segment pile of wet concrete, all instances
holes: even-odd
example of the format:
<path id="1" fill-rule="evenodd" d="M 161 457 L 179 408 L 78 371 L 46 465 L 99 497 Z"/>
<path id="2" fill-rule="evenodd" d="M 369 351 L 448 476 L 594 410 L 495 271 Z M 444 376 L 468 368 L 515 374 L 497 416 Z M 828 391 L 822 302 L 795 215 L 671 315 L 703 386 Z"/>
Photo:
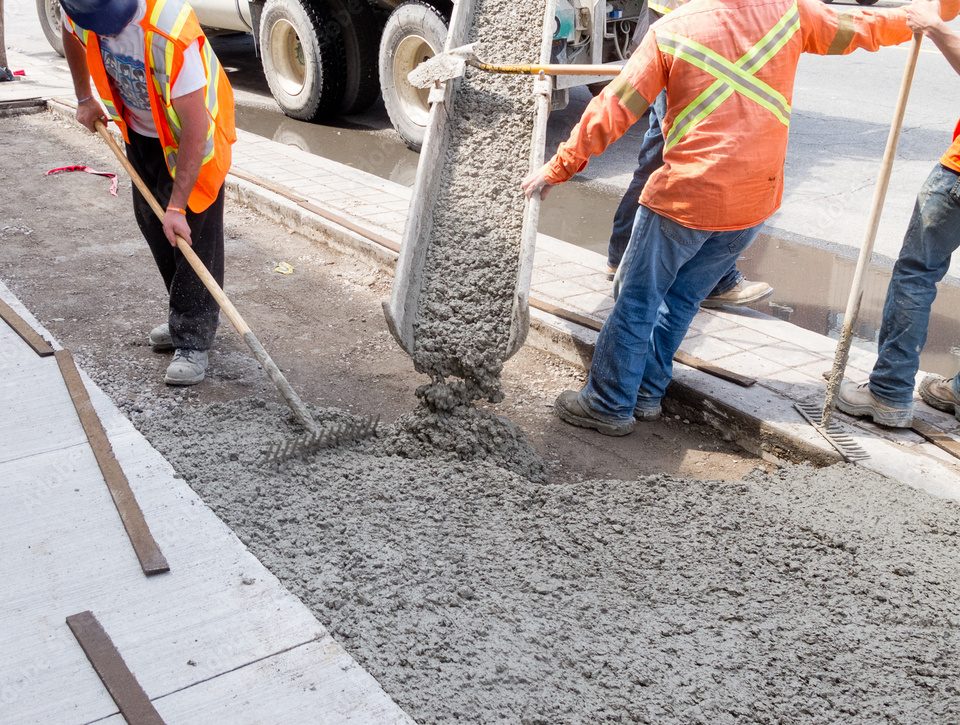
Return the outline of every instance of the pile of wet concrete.
<path id="1" fill-rule="evenodd" d="M 708 482 L 663 475 L 634 481 L 594 480 L 547 482 L 537 470 L 523 472 L 529 450 L 509 425 L 503 441 L 470 459 L 490 443 L 493 426 L 479 423 L 477 439 L 459 453 L 433 449 L 429 436 L 408 421 L 383 427 L 379 438 L 289 461 L 278 468 L 262 463 L 263 447 L 298 430 L 288 413 L 272 402 L 245 400 L 226 404 L 151 411 L 135 420 L 150 440 L 267 566 L 308 604 L 329 629 L 411 715 L 420 722 L 828 722 L 950 722 L 960 717 L 960 509 L 851 466 L 819 470 L 797 466 L 735 482 Z M 316 411 L 321 422 L 345 421 L 348 414 L 332 409 Z"/>

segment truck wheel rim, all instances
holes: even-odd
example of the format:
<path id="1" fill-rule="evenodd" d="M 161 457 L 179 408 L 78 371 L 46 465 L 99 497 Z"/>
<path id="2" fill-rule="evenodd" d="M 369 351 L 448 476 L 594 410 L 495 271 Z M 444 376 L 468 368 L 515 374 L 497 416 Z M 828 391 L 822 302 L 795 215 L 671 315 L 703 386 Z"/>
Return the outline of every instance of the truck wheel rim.
<path id="1" fill-rule="evenodd" d="M 303 91 L 306 79 L 306 61 L 301 40 L 294 26 L 288 21 L 284 19 L 278 19 L 271 29 L 270 38 L 270 50 L 276 77 L 283 91 L 291 96 L 297 96 Z"/>
<path id="2" fill-rule="evenodd" d="M 46 0 L 44 7 L 49 27 L 58 33 L 61 31 L 61 20 L 59 0 Z"/>
<path id="3" fill-rule="evenodd" d="M 422 62 L 435 56 L 436 52 L 426 39 L 417 35 L 409 35 L 401 40 L 394 53 L 393 72 L 394 86 L 404 113 L 413 123 L 423 127 L 427 126 L 429 111 L 429 89 L 418 89 L 407 80 L 407 75 Z"/>

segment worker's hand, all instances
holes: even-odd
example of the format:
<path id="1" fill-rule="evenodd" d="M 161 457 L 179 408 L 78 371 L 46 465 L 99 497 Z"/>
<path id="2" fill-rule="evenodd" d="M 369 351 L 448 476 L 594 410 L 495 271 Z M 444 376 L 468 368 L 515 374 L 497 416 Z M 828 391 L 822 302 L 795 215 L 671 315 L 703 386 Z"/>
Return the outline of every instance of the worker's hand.
<path id="1" fill-rule="evenodd" d="M 162 224 L 164 233 L 169 242 L 172 246 L 176 246 L 176 236 L 178 235 L 185 240 L 188 245 L 192 246 L 191 232 L 185 216 L 179 212 L 168 209 L 164 215 Z"/>
<path id="2" fill-rule="evenodd" d="M 89 98 L 77 105 L 76 116 L 76 120 L 91 132 L 96 132 L 95 124 L 98 119 L 107 124 L 108 120 L 102 107 L 96 98 Z"/>
<path id="3" fill-rule="evenodd" d="M 937 30 L 944 24 L 941 17 L 940 4 L 937 0 L 914 0 L 906 6 L 907 22 L 908 27 L 915 33 L 928 33 L 932 30 Z"/>
<path id="4" fill-rule="evenodd" d="M 537 193 L 541 199 L 546 198 L 553 185 L 547 181 L 545 171 L 542 167 L 541 169 L 528 175 L 520 185 L 527 198 L 533 197 Z"/>

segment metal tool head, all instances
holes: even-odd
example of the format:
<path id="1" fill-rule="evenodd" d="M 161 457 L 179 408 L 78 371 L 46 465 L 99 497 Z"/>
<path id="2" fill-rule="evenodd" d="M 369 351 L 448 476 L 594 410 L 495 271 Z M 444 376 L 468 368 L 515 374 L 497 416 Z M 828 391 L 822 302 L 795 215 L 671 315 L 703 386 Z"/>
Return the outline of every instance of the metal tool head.
<path id="1" fill-rule="evenodd" d="M 834 447 L 846 462 L 856 463 L 870 458 L 869 454 L 837 422 L 829 420 L 826 426 L 822 425 L 823 417 L 823 404 L 815 402 L 795 402 L 795 409 Z"/>
<path id="2" fill-rule="evenodd" d="M 277 443 L 265 451 L 264 462 L 277 465 L 292 458 L 307 455 L 322 449 L 334 447 L 376 436 L 378 432 L 379 416 L 375 418 L 367 417 L 331 424 L 307 434 Z"/>
<path id="3" fill-rule="evenodd" d="M 467 65 L 480 63 L 475 51 L 475 44 L 468 44 L 441 53 L 421 63 L 413 70 L 407 76 L 409 82 L 417 88 L 428 88 L 442 82 L 463 76 Z"/>

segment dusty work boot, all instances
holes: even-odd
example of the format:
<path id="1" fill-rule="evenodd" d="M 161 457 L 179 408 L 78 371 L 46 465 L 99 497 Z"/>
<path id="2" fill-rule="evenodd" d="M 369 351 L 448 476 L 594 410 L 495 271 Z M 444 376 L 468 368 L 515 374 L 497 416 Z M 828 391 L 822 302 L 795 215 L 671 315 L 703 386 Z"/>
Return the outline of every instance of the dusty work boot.
<path id="1" fill-rule="evenodd" d="M 734 287 L 724 293 L 707 297 L 699 305 L 704 308 L 715 308 L 725 305 L 746 305 L 765 298 L 773 293 L 773 288 L 765 282 L 752 282 L 742 278 Z"/>
<path id="2" fill-rule="evenodd" d="M 850 381 L 843 381 L 836 399 L 836 407 L 840 410 L 851 415 L 859 417 L 870 417 L 876 424 L 888 427 L 901 428 L 909 428 L 912 422 L 913 414 L 912 404 L 907 407 L 896 407 L 883 402 L 870 391 L 868 382 L 858 385 Z"/>
<path id="3" fill-rule="evenodd" d="M 167 369 L 164 380 L 169 385 L 186 386 L 198 384 L 204 379 L 206 370 L 208 366 L 208 355 L 207 351 L 183 349 L 177 349 L 172 362 Z"/>
<path id="4" fill-rule="evenodd" d="M 174 349 L 168 323 L 164 323 L 153 328 L 149 334 L 149 341 L 154 352 L 166 352 Z"/>
<path id="5" fill-rule="evenodd" d="M 627 422 L 608 422 L 596 417 L 580 403 L 579 391 L 568 390 L 561 393 L 556 400 L 554 405 L 555 411 L 559 418 L 569 424 L 580 427 L 592 429 L 609 436 L 623 436 L 632 432 L 635 424 L 634 419 Z"/>
<path id="6" fill-rule="evenodd" d="M 654 408 L 645 408 L 638 405 L 634 409 L 634 418 L 639 422 L 652 422 L 660 419 L 662 415 L 662 409 L 659 405 Z"/>
<path id="7" fill-rule="evenodd" d="M 608 281 L 613 281 L 617 272 L 618 268 L 617 266 L 609 265 L 608 263 L 606 272 Z"/>
<path id="8" fill-rule="evenodd" d="M 952 381 L 936 375 L 929 375 L 924 378 L 919 387 L 919 393 L 922 400 L 928 405 L 938 410 L 957 415 L 957 405 L 960 401 L 953 389 Z"/>

